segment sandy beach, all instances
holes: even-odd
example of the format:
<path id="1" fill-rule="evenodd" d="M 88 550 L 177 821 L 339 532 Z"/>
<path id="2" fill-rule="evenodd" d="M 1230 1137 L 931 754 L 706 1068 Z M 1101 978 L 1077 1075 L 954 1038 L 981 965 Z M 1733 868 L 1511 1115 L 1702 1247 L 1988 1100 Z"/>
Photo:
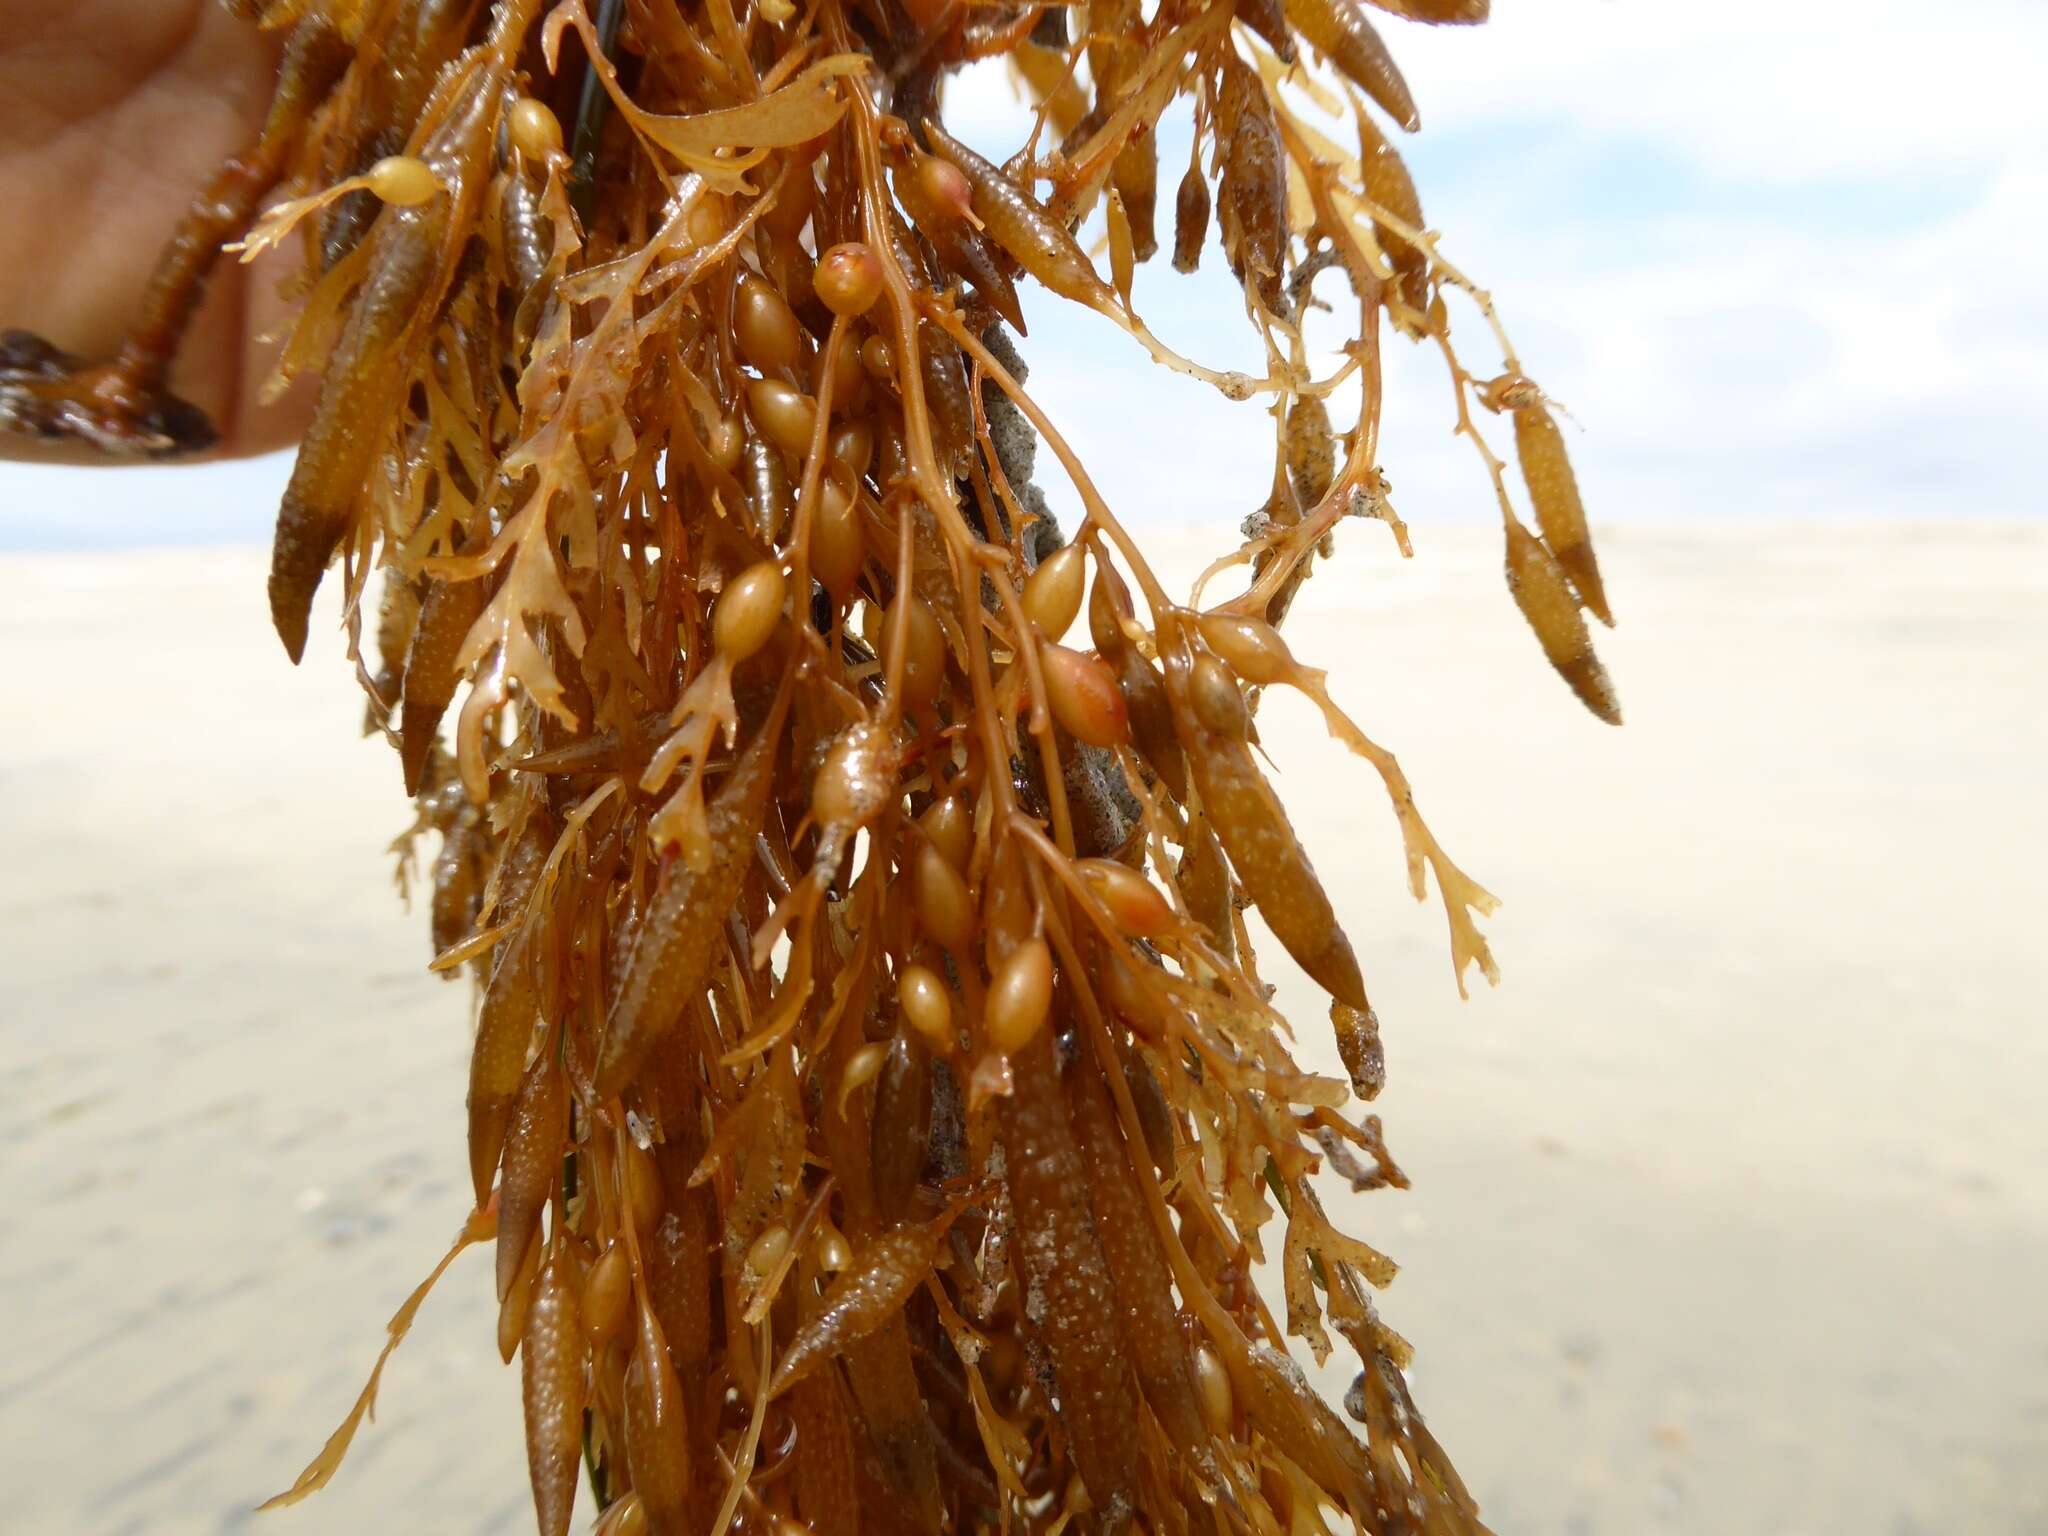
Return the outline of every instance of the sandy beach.
<path id="1" fill-rule="evenodd" d="M 1260 716 L 1286 799 L 1355 938 L 1386 1029 L 1391 1084 L 1376 1106 L 1415 1189 L 1359 1197 L 1345 1223 L 1403 1263 L 1383 1310 L 1417 1346 L 1416 1394 L 1501 1535 L 2012 1536 L 2048 1529 L 2048 1040 L 2037 978 L 2048 752 L 2048 524 L 1733 524 L 1608 528 L 1601 551 L 1622 627 L 1600 639 L 1630 721 L 1617 733 L 1585 716 L 1546 669 L 1501 588 L 1494 530 L 1417 528 L 1418 559 L 1400 562 L 1379 527 L 1350 528 L 1338 561 L 1309 585 L 1289 633 L 1367 730 L 1400 753 L 1436 835 L 1504 904 L 1489 926 L 1505 983 L 1458 1002 L 1439 909 L 1406 899 L 1394 822 L 1376 785 L 1294 700 L 1273 699 Z M 405 822 L 396 761 L 356 733 L 362 709 L 327 609 L 305 669 L 285 665 L 263 616 L 263 550 L 0 557 L 0 976 L 0 1306 L 12 1326 L 0 1368 L 0 1529 L 96 1533 L 530 1530 L 514 1374 L 497 1366 L 486 1261 L 459 1261 L 386 1375 L 379 1416 L 330 1490 L 259 1522 L 252 1506 L 287 1483 L 350 1405 L 394 1307 L 440 1253 L 468 1204 L 461 1132 L 469 999 L 426 973 L 424 917 L 400 910 L 384 846 Z M 1261 954 L 1313 1062 L 1336 1069 L 1312 992 L 1272 946 Z M 1216 548 L 1165 541 L 1180 588 Z"/>

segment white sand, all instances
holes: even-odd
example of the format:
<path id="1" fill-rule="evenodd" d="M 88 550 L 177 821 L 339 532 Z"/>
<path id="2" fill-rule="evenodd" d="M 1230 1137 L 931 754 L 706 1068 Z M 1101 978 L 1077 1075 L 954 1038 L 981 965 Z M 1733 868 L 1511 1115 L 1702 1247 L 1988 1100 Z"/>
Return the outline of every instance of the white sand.
<path id="1" fill-rule="evenodd" d="M 1392 1084 L 1377 1107 L 1416 1190 L 1362 1197 L 1349 1223 L 1404 1262 L 1385 1312 L 1418 1345 L 1417 1395 L 1502 1533 L 2015 1533 L 2048 1529 L 2048 1034 L 2039 997 L 2048 526 L 1613 528 L 1602 546 L 1623 628 L 1601 639 L 1631 720 L 1618 734 L 1589 720 L 1550 677 L 1501 592 L 1491 533 L 1423 531 L 1421 558 L 1399 565 L 1376 528 L 1355 531 L 1290 628 L 1303 655 L 1340 666 L 1339 698 L 1405 761 L 1438 836 L 1507 903 L 1491 926 L 1507 984 L 1458 1006 L 1437 911 L 1408 904 L 1386 804 L 1300 707 L 1276 699 L 1262 718 L 1287 798 L 1356 937 L 1387 1032 Z M 403 820 L 395 762 L 354 735 L 360 707 L 331 635 L 300 675 L 283 664 L 263 618 L 260 552 L 0 559 L 0 976 L 0 1308 L 0 1529 L 172 1533 L 239 1529 L 317 1446 L 352 1399 L 389 1313 L 462 1219 L 465 997 L 424 974 L 423 919 L 400 914 L 381 847 Z M 529 1530 L 513 1374 L 497 1368 L 484 1261 L 456 1267 L 385 1378 L 384 1413 L 327 1493 L 261 1525 L 272 1532 Z M 1315 1060 L 1330 1058 L 1314 1000 L 1274 949 L 1265 956 Z"/>

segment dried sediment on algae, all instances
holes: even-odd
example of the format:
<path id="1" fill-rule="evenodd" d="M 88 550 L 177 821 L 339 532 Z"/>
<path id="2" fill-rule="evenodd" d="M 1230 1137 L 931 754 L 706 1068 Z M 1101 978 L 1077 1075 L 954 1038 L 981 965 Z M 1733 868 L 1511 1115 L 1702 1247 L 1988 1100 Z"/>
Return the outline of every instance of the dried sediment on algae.
<path id="1" fill-rule="evenodd" d="M 466 1110 L 477 1208 L 454 1247 L 494 1242 L 502 1355 L 519 1359 L 538 1526 L 561 1533 L 586 1476 L 605 1531 L 1479 1531 L 1476 1508 L 1408 1397 L 1408 1347 L 1373 1307 L 1393 1262 L 1328 1221 L 1311 1179 L 1326 1163 L 1356 1188 L 1403 1182 L 1374 1119 L 1346 1112 L 1384 1079 L 1362 967 L 1259 760 L 1258 692 L 1299 688 L 1389 790 L 1417 896 L 1436 881 L 1458 976 L 1494 965 L 1473 919 L 1493 904 L 1427 830 L 1396 760 L 1364 735 L 1275 627 L 1340 519 L 1377 519 L 1408 549 L 1381 469 L 1379 348 L 1386 333 L 1436 346 L 1505 518 L 1509 584 L 1550 660 L 1596 714 L 1618 717 L 1580 610 L 1611 619 L 1560 433 L 1480 292 L 1438 253 L 1403 162 L 1372 113 L 1413 131 L 1419 113 L 1375 24 L 1355 0 L 1106 0 L 1089 6 L 539 0 L 280 0 L 247 8 L 287 37 L 276 104 L 259 144 L 220 173 L 168 250 L 128 348 L 92 366 L 18 333 L 0 351 L 6 422 L 127 452 L 175 452 L 207 434 L 161 383 L 196 285 L 217 248 L 299 247 L 303 306 L 278 374 L 320 373 L 319 403 L 281 510 L 269 593 L 279 635 L 298 658 L 315 589 L 337 559 L 371 729 L 391 739 L 432 856 L 435 967 L 474 976 L 482 1000 Z M 1088 307 L 1163 364 L 1274 416 L 1274 460 L 1243 538 L 1201 585 L 1246 571 L 1235 597 L 1172 597 L 1022 382 L 1020 283 Z M 1171 199 L 1173 265 L 1195 267 L 1215 226 L 1268 361 L 1263 375 L 1213 371 L 1172 351 L 1132 309 L 1132 269 L 1162 247 L 1156 122 L 1191 112 L 1197 148 Z M 1349 1084 L 1300 1072 L 1254 964 L 1247 906 L 1326 993 Z M 1023 145 L 970 147 L 944 126 L 947 71 L 1006 54 L 1039 106 Z M 1285 1351 L 1290 1334 L 1324 1359 L 1337 1333 L 1362 1366 L 1342 1409 L 1316 1399 Z M 1452 349 L 1447 292 L 1477 308 L 1503 361 L 1483 380 Z M 1357 324 L 1333 376 L 1311 376 L 1301 318 L 1328 307 Z M 1525 528 L 1477 420 L 1509 414 L 1537 530 Z M 1063 540 L 1033 482 L 1048 451 L 1086 512 Z M 1483 21 L 1485 0 L 1380 0 L 1409 22 Z M 1286 1317 L 1272 1317 L 1251 1283 L 1279 1215 Z M 282 1502 L 325 1483 L 372 1400 L 359 1405 Z"/>

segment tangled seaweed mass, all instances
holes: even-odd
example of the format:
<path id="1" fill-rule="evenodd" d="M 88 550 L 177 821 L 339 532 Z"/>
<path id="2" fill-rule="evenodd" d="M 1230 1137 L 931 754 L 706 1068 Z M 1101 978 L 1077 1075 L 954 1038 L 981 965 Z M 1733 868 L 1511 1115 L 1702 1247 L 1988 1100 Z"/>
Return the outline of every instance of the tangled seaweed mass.
<path id="1" fill-rule="evenodd" d="M 276 381 L 318 372 L 320 397 L 280 511 L 269 592 L 278 634 L 298 659 L 316 587 L 339 559 L 350 655 L 418 813 L 399 855 L 431 831 L 434 968 L 475 974 L 482 1000 L 466 1107 L 476 1210 L 451 1251 L 494 1240 L 501 1354 L 519 1358 L 538 1528 L 560 1536 L 586 1473 L 604 1532 L 863 1531 L 1478 1532 L 1477 1509 L 1408 1395 L 1409 1347 L 1374 1310 L 1395 1265 L 1328 1221 L 1312 1177 L 1403 1185 L 1374 1117 L 1346 1118 L 1384 1079 L 1377 1025 L 1353 950 L 1258 758 L 1259 691 L 1298 688 L 1390 792 L 1416 896 L 1439 887 L 1457 975 L 1495 967 L 1473 919 L 1493 906 L 1426 829 L 1397 761 L 1360 731 L 1277 628 L 1343 518 L 1377 520 L 1408 551 L 1379 466 L 1382 330 L 1442 350 L 1457 411 L 1501 502 L 1509 587 L 1555 668 L 1595 714 L 1619 718 L 1581 612 L 1612 622 L 1560 433 L 1480 291 L 1439 253 L 1389 131 L 1419 126 L 1412 96 L 1359 0 L 1096 0 L 1070 6 L 925 0 L 280 0 L 242 7 L 286 36 L 276 100 L 257 143 L 222 169 L 167 248 L 128 347 L 92 365 L 18 332 L 0 347 L 0 414 L 11 427 L 146 454 L 200 445 L 210 429 L 163 381 L 210 261 L 299 242 L 303 304 Z M 1158 361 L 1274 416 L 1273 472 L 1241 542 L 1178 604 L 1022 382 L 1020 282 L 1090 309 Z M 1175 268 L 1193 270 L 1216 230 L 1267 362 L 1263 375 L 1213 371 L 1173 352 L 1132 309 L 1132 269 L 1158 253 L 1164 216 Z M 1030 137 L 999 164 L 947 130 L 941 82 L 966 60 L 1006 58 L 1036 106 Z M 1248 941 L 1248 907 L 1325 993 L 1349 1084 L 1299 1070 Z M 1311 1393 L 1285 1339 L 1327 1358 L 1333 1329 L 1361 1363 L 1341 1414 Z M 1452 349 L 1447 295 L 1481 315 L 1504 361 L 1482 379 Z M 1477 420 L 1508 414 L 1536 531 L 1524 526 Z M 1357 306 L 1333 374 L 1313 377 L 1303 318 Z M 1162 209 L 1156 123 L 1191 113 L 1195 152 Z M 1064 542 L 1033 479 L 1047 450 L 1085 511 Z M 1487 0 L 1372 0 L 1406 22 L 1481 22 Z M 324 1485 L 372 1401 L 375 1374 L 353 1413 L 281 1503 Z M 1284 1319 L 1252 1283 L 1278 1213 Z M 1200 590 L 1242 566 L 1244 591 L 1204 607 Z M 1339 391 L 1361 409 L 1340 433 L 1325 402 Z M 427 1286 L 392 1320 L 395 1347 Z"/>

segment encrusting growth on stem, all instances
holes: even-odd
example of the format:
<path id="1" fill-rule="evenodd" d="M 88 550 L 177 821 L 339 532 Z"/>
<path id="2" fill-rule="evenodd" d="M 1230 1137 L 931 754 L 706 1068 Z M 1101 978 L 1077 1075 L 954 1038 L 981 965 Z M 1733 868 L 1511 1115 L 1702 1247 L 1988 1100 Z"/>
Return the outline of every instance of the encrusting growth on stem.
<path id="1" fill-rule="evenodd" d="M 1477 1510 L 1407 1393 L 1408 1345 L 1374 1309 L 1395 1265 L 1327 1215 L 1314 1178 L 1404 1187 L 1375 1117 L 1346 1118 L 1386 1077 L 1367 971 L 1263 762 L 1255 714 L 1264 689 L 1301 692 L 1391 797 L 1414 895 L 1439 888 L 1456 976 L 1497 973 L 1477 920 L 1495 906 L 1424 825 L 1404 771 L 1279 632 L 1292 600 L 1347 516 L 1378 519 L 1411 551 L 1381 466 L 1381 348 L 1388 335 L 1434 344 L 1503 514 L 1509 585 L 1549 661 L 1597 716 L 1620 719 L 1583 615 L 1613 623 L 1581 496 L 1548 402 L 1514 355 L 1489 297 L 1442 256 L 1393 139 L 1421 114 L 1363 0 L 960 5 L 921 1 L 251 0 L 240 8 L 288 37 L 273 113 L 171 238 L 120 356 L 88 365 L 17 331 L 0 338 L 0 426 L 148 455 L 198 447 L 208 430 L 162 383 L 208 266 L 223 251 L 298 250 L 302 306 L 278 373 L 319 372 L 321 396 L 281 507 L 269 587 L 275 626 L 294 662 L 308 646 L 315 589 L 339 565 L 347 649 L 417 814 L 398 851 L 433 830 L 433 969 L 473 973 L 481 1001 L 466 1105 L 475 1212 L 451 1252 L 495 1238 L 499 1348 L 520 1357 L 529 1473 L 542 1536 L 562 1536 L 586 1475 L 603 1532 L 1189 1532 L 1480 1533 Z M 1017 342 L 1030 289 L 1099 314 L 1163 365 L 1272 412 L 1274 454 L 1243 540 L 1177 602 L 1027 382 Z M 1132 307 L 1139 270 L 1158 253 L 1158 122 L 1190 112 L 1196 144 L 1173 200 L 1172 267 L 1194 271 L 1213 228 L 1267 362 L 1261 375 L 1207 369 L 1156 338 Z M 1007 158 L 948 127 L 943 82 L 970 59 L 1010 57 L 1038 108 L 1030 139 Z M 1302 1070 L 1252 950 L 1250 908 L 1326 998 L 1348 1082 Z M 1327 1356 L 1335 1334 L 1359 1357 L 1347 1418 L 1309 1392 L 1286 1339 Z M 1451 340 L 1449 294 L 1474 302 L 1502 356 L 1489 380 L 1468 372 Z M 324 1485 L 371 1407 L 384 1356 L 354 1410 L 279 1504 Z M 1483 21 L 1486 0 L 1370 0 L 1400 21 Z M 1064 539 L 1034 478 L 1044 448 L 1083 508 Z M 1510 416 L 1533 532 L 1479 422 Z M 1251 1284 L 1278 1207 L 1284 1319 Z M 394 1317 L 387 1355 L 412 1323 L 426 1285 Z M 1242 591 L 1202 597 L 1239 565 Z"/>

